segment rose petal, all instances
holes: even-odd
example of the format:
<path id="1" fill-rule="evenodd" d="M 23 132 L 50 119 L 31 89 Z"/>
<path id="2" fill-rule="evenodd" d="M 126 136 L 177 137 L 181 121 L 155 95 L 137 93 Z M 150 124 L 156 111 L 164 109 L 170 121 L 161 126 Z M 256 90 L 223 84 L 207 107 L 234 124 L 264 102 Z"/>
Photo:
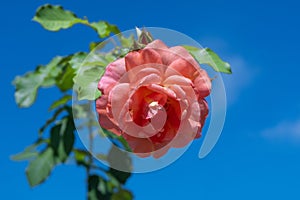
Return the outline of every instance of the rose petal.
<path id="1" fill-rule="evenodd" d="M 159 53 L 154 50 L 150 48 L 146 48 L 148 49 L 143 49 L 139 51 L 133 51 L 128 53 L 125 57 L 125 61 L 126 71 L 129 71 L 135 67 L 147 64 L 153 63 L 162 64 L 162 61 Z"/>
<path id="2" fill-rule="evenodd" d="M 211 91 L 211 81 L 207 74 L 205 70 L 201 70 L 200 69 L 199 74 L 194 81 L 194 84 L 195 90 L 199 95 L 199 97 L 203 98 L 209 95 Z"/>
<path id="3" fill-rule="evenodd" d="M 181 46 L 176 46 L 171 48 L 170 47 L 170 51 L 174 54 L 178 55 L 181 58 L 185 60 L 191 64 L 196 69 L 200 68 L 199 67 L 199 64 L 195 60 L 185 48 Z"/>
<path id="4" fill-rule="evenodd" d="M 133 152 L 138 153 L 150 153 L 154 150 L 153 147 L 152 143 L 149 139 L 133 137 L 133 136 L 127 134 L 123 134 L 124 139 L 125 138 Z"/>
<path id="5" fill-rule="evenodd" d="M 199 100 L 200 113 L 200 121 L 201 127 L 199 127 L 198 132 L 200 135 L 202 130 L 202 129 L 204 125 L 204 124 L 209 112 L 208 105 L 205 99 L 199 99 L 198 102 Z"/>
<path id="6" fill-rule="evenodd" d="M 145 49 L 150 48 L 157 50 L 167 50 L 168 48 L 162 41 L 157 39 L 158 40 L 155 40 L 148 44 L 147 45 L 145 48 Z"/>
<path id="7" fill-rule="evenodd" d="M 108 94 L 115 84 L 117 84 L 120 79 L 125 73 L 125 62 L 124 57 L 113 62 L 106 67 L 106 70 L 104 74 L 100 80 L 98 86 L 99 90 L 103 93 L 101 94 Z"/>
<path id="8" fill-rule="evenodd" d="M 105 128 L 109 129 L 116 134 L 122 134 L 135 154 L 141 157 L 147 157 L 152 155 L 155 159 L 164 155 L 172 147 L 180 148 L 186 145 L 196 138 L 200 136 L 204 123 L 208 114 L 208 106 L 204 98 L 210 93 L 211 87 L 211 82 L 206 72 L 202 70 L 194 58 L 182 47 L 178 46 L 169 48 L 160 40 L 155 40 L 149 44 L 143 49 L 128 53 L 125 57 L 114 62 L 108 66 L 104 75 L 100 81 L 98 86 L 102 93 L 102 97 L 97 100 L 97 111 L 99 114 L 99 123 Z"/>
<path id="9" fill-rule="evenodd" d="M 99 115 L 98 116 L 98 120 L 101 127 L 106 129 L 114 133 L 119 136 L 121 135 L 121 132 L 118 126 L 110 120 L 110 119 L 107 115 L 106 107 L 107 105 L 107 95 L 103 95 L 98 99 L 96 101 L 96 108 Z"/>
<path id="10" fill-rule="evenodd" d="M 193 84 L 191 80 L 182 76 L 178 75 L 173 75 L 168 77 L 163 81 L 163 85 L 166 86 L 174 85 L 174 84 L 182 86 L 192 86 Z"/>
<path id="11" fill-rule="evenodd" d="M 108 97 L 108 101 L 111 102 L 112 115 L 116 122 L 119 123 L 120 120 L 121 122 L 120 115 L 121 111 L 125 108 L 126 108 L 127 104 L 126 104 L 129 99 L 130 95 L 130 87 L 129 83 L 123 83 L 116 85 L 110 92 L 110 93 Z"/>
<path id="12" fill-rule="evenodd" d="M 192 80 L 194 80 L 195 76 L 196 71 L 197 73 L 197 68 L 196 68 L 192 65 L 186 60 L 181 58 L 177 58 L 179 59 L 174 60 L 169 66 L 166 72 L 166 76 L 169 76 L 169 74 L 173 74 L 172 70 L 174 70 L 179 74 L 183 76 Z"/>

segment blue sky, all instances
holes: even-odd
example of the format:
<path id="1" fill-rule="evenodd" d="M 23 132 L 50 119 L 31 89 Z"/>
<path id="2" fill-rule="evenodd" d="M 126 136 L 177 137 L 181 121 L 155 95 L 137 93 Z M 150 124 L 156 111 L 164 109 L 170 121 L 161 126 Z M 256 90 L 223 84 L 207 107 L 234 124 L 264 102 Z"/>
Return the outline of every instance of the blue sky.
<path id="1" fill-rule="evenodd" d="M 0 31 L 1 56 L 0 63 L 0 78 L 3 89 L 0 107 L 1 112 L 2 138 L 0 142 L 1 176 L 1 195 L 3 199 L 85 199 L 84 170 L 75 166 L 60 166 L 55 169 L 52 175 L 46 183 L 33 189 L 28 186 L 24 172 L 27 162 L 16 163 L 9 160 L 9 156 L 22 150 L 36 138 L 38 129 L 50 115 L 46 109 L 58 94 L 56 90 L 46 90 L 40 91 L 35 105 L 28 109 L 20 109 L 15 105 L 13 96 L 14 90 L 11 82 L 15 76 L 34 69 L 37 64 L 45 64 L 56 55 L 66 55 L 74 52 L 88 49 L 88 43 L 98 38 L 92 30 L 79 25 L 67 30 L 54 33 L 43 30 L 38 24 L 31 21 L 36 8 L 44 3 L 61 4 L 67 9 L 74 11 L 79 17 L 86 16 L 92 21 L 103 19 L 118 25 L 121 30 L 127 30 L 139 26 L 152 26 L 169 28 L 185 33 L 203 45 L 211 48 L 232 64 L 233 75 L 224 77 L 229 101 L 226 122 L 221 138 L 209 156 L 201 160 L 197 156 L 202 139 L 195 141 L 186 153 L 173 164 L 161 170 L 145 174 L 135 174 L 129 180 L 127 186 L 134 194 L 137 200 L 166 199 L 299 199 L 300 173 L 300 119 L 299 68 L 300 22 L 299 4 L 296 0 L 276 1 L 261 1 L 255 0 L 248 3 L 240 1 L 164 1 L 154 0 L 146 2 L 138 1 L 77 1 L 18 1 L 2 2 L 0 16 L 2 20 Z"/>

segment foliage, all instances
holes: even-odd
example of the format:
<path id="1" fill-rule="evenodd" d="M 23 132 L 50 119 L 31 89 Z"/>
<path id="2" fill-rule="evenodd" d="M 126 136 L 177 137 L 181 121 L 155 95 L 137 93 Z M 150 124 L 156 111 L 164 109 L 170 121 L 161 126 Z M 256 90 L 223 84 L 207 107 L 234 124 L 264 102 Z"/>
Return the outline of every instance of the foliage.
<path id="1" fill-rule="evenodd" d="M 22 108 L 30 107 L 35 102 L 39 88 L 57 87 L 62 93 L 61 97 L 50 105 L 49 110 L 54 114 L 40 129 L 37 141 L 28 147 L 22 152 L 12 157 L 13 160 L 29 160 L 29 165 L 26 170 L 26 175 L 29 183 L 32 187 L 40 184 L 46 180 L 55 166 L 64 163 L 69 160 L 73 160 L 79 165 L 86 169 L 87 179 L 87 198 L 92 200 L 97 199 L 129 200 L 133 198 L 132 194 L 123 187 L 130 175 L 130 173 L 119 171 L 111 168 L 107 169 L 100 166 L 93 157 L 91 153 L 92 148 L 86 149 L 77 148 L 74 144 L 76 139 L 73 112 L 70 106 L 72 88 L 75 82 L 79 100 L 85 99 L 90 100 L 94 100 L 102 94 L 97 90 L 91 90 L 91 88 L 97 88 L 97 84 L 107 65 L 109 63 L 124 55 L 130 51 L 142 47 L 145 43 L 152 39 L 151 35 L 147 32 L 137 29 L 139 39 L 135 41 L 133 35 L 127 38 L 122 35 L 117 27 L 105 21 L 90 22 L 85 18 L 83 19 L 76 16 L 73 12 L 65 10 L 60 6 L 55 6 L 47 4 L 38 8 L 33 20 L 41 24 L 44 29 L 51 31 L 56 31 L 69 28 L 76 24 L 82 24 L 91 28 L 96 31 L 101 41 L 113 34 L 118 34 L 121 45 L 110 52 L 104 54 L 92 50 L 100 43 L 98 42 L 91 42 L 90 47 L 90 52 L 79 52 L 64 56 L 58 56 L 54 58 L 46 65 L 40 65 L 33 71 L 29 72 L 24 75 L 16 77 L 13 82 L 16 88 L 15 95 L 15 99 L 18 106 Z M 215 53 L 208 49 L 198 49 L 194 47 L 185 47 L 200 63 L 204 63 L 210 65 L 217 71 L 231 73 L 229 65 L 221 60 Z M 103 134 L 115 141 L 125 149 L 130 149 L 124 139 L 116 136 L 104 130 Z M 113 162 L 109 157 L 117 151 L 112 148 L 108 155 L 99 155 L 100 158 Z M 92 127 L 96 120 L 88 118 L 88 126 Z M 120 164 L 127 163 L 130 170 L 131 164 L 129 157 L 128 159 Z M 51 134 L 43 134 L 49 130 Z M 86 107 L 92 107 L 88 103 Z M 91 137 L 90 143 L 93 142 Z"/>
<path id="2" fill-rule="evenodd" d="M 231 74 L 232 72 L 229 63 L 225 62 L 215 53 L 211 50 L 212 49 L 206 48 L 200 49 L 195 47 L 189 46 L 184 46 L 194 58 L 201 64 L 206 64 L 212 67 L 215 71 L 225 73 Z"/>
<path id="3" fill-rule="evenodd" d="M 72 108 L 70 106 L 70 102 L 72 98 L 70 94 L 76 80 L 79 99 L 86 99 L 93 100 L 99 97 L 100 93 L 90 93 L 87 88 L 96 87 L 95 83 L 97 83 L 107 64 L 115 59 L 120 55 L 110 53 L 106 54 L 94 54 L 88 58 L 86 56 L 92 52 L 79 52 L 64 56 L 58 56 L 54 58 L 46 65 L 40 65 L 33 71 L 29 72 L 22 76 L 17 76 L 12 83 L 16 86 L 15 99 L 19 107 L 23 108 L 30 107 L 36 99 L 39 88 L 57 87 L 62 93 L 61 97 L 50 105 L 49 110 L 54 114 L 40 129 L 37 141 L 28 147 L 23 152 L 11 157 L 15 161 L 28 160 L 29 164 L 26 170 L 26 175 L 29 183 L 32 187 L 40 184 L 48 178 L 55 166 L 73 160 L 79 165 L 86 169 L 87 177 L 87 198 L 91 200 L 98 199 L 132 199 L 133 195 L 123 187 L 130 175 L 130 173 L 121 172 L 99 166 L 91 154 L 92 149 L 79 149 L 74 145 L 75 139 L 75 128 Z M 60 6 L 47 5 L 39 7 L 33 19 L 33 20 L 39 23 L 46 29 L 50 31 L 57 31 L 63 29 L 69 28 L 76 24 L 83 24 L 95 30 L 100 39 L 104 39 L 113 33 L 116 34 L 120 32 L 116 26 L 104 21 L 94 22 L 90 22 L 86 19 L 80 19 L 73 13 L 64 9 Z M 90 44 L 92 51 L 95 46 L 96 42 Z M 84 67 L 80 67 L 84 59 L 86 64 Z M 89 119 L 89 124 L 95 123 L 93 119 Z M 131 40 L 123 37 L 124 41 Z M 51 134 L 45 134 L 49 130 Z"/>

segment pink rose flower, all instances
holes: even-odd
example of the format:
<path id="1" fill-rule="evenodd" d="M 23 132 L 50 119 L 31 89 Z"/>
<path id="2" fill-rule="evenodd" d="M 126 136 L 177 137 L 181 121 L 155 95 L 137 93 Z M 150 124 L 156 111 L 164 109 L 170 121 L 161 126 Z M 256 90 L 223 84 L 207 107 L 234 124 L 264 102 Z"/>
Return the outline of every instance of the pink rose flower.
<path id="1" fill-rule="evenodd" d="M 160 40 L 155 40 L 147 45 L 144 49 L 128 53 L 124 58 L 121 58 L 109 64 L 98 85 L 99 90 L 102 92 L 102 96 L 96 101 L 96 106 L 99 117 L 99 124 L 104 128 L 119 136 L 122 135 L 128 143 L 134 153 L 141 157 L 151 156 L 158 158 L 164 155 L 171 147 L 178 148 L 185 146 L 194 139 L 201 136 L 201 131 L 208 113 L 208 106 L 204 98 L 210 94 L 211 88 L 211 81 L 207 74 L 183 47 L 177 46 L 169 48 Z"/>

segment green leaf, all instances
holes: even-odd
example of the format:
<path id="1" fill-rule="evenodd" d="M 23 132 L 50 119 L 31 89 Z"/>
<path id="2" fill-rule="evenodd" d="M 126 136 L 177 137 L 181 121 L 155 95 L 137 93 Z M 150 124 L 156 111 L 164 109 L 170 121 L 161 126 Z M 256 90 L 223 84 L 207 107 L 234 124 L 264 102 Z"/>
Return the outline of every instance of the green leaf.
<path id="1" fill-rule="evenodd" d="M 56 56 L 58 57 L 54 57 L 46 66 L 39 66 L 36 70 L 36 72 L 38 72 L 44 76 L 44 79 L 41 85 L 43 87 L 48 87 L 52 86 L 56 83 L 54 79 L 62 73 L 62 68 L 64 67 L 64 63 L 63 62 L 65 58 L 60 56 Z"/>
<path id="2" fill-rule="evenodd" d="M 34 17 L 33 20 L 39 23 L 46 29 L 52 31 L 57 31 L 61 29 L 66 29 L 71 27 L 75 24 L 79 23 L 86 24 L 89 22 L 87 21 L 79 18 L 72 12 L 62 9 L 64 8 L 60 6 L 55 6 L 47 4 L 38 8 Z"/>
<path id="3" fill-rule="evenodd" d="M 112 25 L 104 21 L 100 21 L 98 22 L 94 22 L 89 25 L 94 29 L 95 29 L 98 34 L 100 38 L 104 38 L 108 36 L 112 33 L 116 34 L 120 33 L 119 29 L 116 27 L 118 26 Z"/>
<path id="4" fill-rule="evenodd" d="M 72 88 L 74 83 L 73 80 L 73 79 L 75 75 L 75 71 L 71 66 L 67 66 L 64 72 L 61 77 L 58 78 L 56 83 L 58 88 L 63 92 L 64 92 Z"/>
<path id="5" fill-rule="evenodd" d="M 36 151 L 25 151 L 20 153 L 19 153 L 11 157 L 12 160 L 16 161 L 29 160 L 35 158 L 37 155 L 38 157 L 38 152 Z"/>
<path id="6" fill-rule="evenodd" d="M 16 88 L 15 97 L 16 103 L 17 103 L 19 107 L 27 107 L 31 106 L 34 101 L 35 101 L 37 93 L 37 91 L 43 81 L 43 77 L 42 75 L 31 72 L 22 77 L 18 76 L 15 79 L 13 83 L 14 84 Z"/>
<path id="7" fill-rule="evenodd" d="M 88 200 L 100 200 L 98 199 L 105 200 L 111 200 L 111 196 L 112 194 L 108 187 L 107 188 L 107 184 L 108 182 L 99 176 L 97 175 L 90 175 L 88 178 Z"/>
<path id="8" fill-rule="evenodd" d="M 55 84 L 56 77 L 62 72 L 62 67 L 59 63 L 64 59 L 61 57 L 56 57 L 50 61 L 46 66 L 38 66 L 35 71 L 31 72 L 28 73 L 22 76 L 18 76 L 14 79 L 13 83 L 16 87 L 15 96 L 16 103 L 17 103 L 19 107 L 28 107 L 32 105 L 36 98 L 38 89 L 41 87 L 49 87 Z"/>
<path id="9" fill-rule="evenodd" d="M 116 193 L 113 194 L 111 200 L 132 200 L 133 198 L 133 196 L 131 192 L 127 190 L 122 189 L 120 190 Z"/>
<path id="10" fill-rule="evenodd" d="M 83 52 L 77 52 L 79 53 L 75 53 L 74 56 L 73 54 L 70 60 L 69 59 L 69 63 L 73 69 L 78 70 L 86 58 L 87 57 L 87 53 Z"/>
<path id="11" fill-rule="evenodd" d="M 36 159 L 30 162 L 30 163 L 27 169 L 26 168 L 26 173 L 28 181 L 31 187 L 35 186 L 45 181 L 50 174 L 54 165 L 53 152 L 54 151 L 50 148 L 47 148 L 44 152 L 40 153 Z"/>
<path id="12" fill-rule="evenodd" d="M 38 145 L 39 145 L 45 142 L 46 141 L 42 139 L 38 139 L 36 142 L 29 146 L 24 149 L 24 151 L 12 156 L 11 159 L 15 161 L 30 160 L 37 157 L 39 153 L 38 152 L 36 149 Z"/>
<path id="13" fill-rule="evenodd" d="M 40 128 L 39 133 L 39 134 L 43 133 L 48 126 L 56 120 L 59 115 L 60 114 L 64 111 L 68 111 L 69 108 L 67 106 L 63 106 L 65 107 L 62 107 L 56 110 L 51 118 L 47 120 L 45 124 Z"/>
<path id="14" fill-rule="evenodd" d="M 124 150 L 128 152 L 132 152 L 132 151 L 128 143 L 122 136 L 118 136 L 115 134 L 107 130 L 108 129 L 101 128 L 100 133 L 102 137 L 102 135 L 109 138 L 113 143 L 114 144 Z M 119 145 L 120 143 L 121 145 L 121 146 Z"/>
<path id="15" fill-rule="evenodd" d="M 117 170 L 112 168 L 110 168 L 109 173 L 115 177 L 118 181 L 119 182 L 122 184 L 125 184 L 127 180 L 131 175 L 131 173 Z"/>
<path id="16" fill-rule="evenodd" d="M 131 48 L 133 46 L 134 42 L 134 35 L 131 35 L 127 38 L 121 35 L 119 38 L 121 43 L 122 47 Z"/>
<path id="17" fill-rule="evenodd" d="M 98 83 L 104 71 L 103 67 L 96 66 L 90 65 L 92 66 L 85 66 L 80 69 L 77 74 L 74 78 L 74 81 L 76 85 L 76 90 L 78 94 L 78 99 L 81 100 L 85 99 L 90 100 L 94 100 L 98 98 L 101 94 L 101 93 L 97 88 Z"/>
<path id="18" fill-rule="evenodd" d="M 215 53 L 210 49 L 209 48 L 205 48 L 201 49 L 196 47 L 190 46 L 182 46 L 201 64 L 206 64 L 212 67 L 215 71 L 220 72 L 231 74 L 232 72 L 229 63 L 225 62 Z"/>
<path id="19" fill-rule="evenodd" d="M 99 50 L 104 48 L 109 42 L 106 40 L 99 42 L 91 42 L 89 45 L 90 52 L 91 51 L 93 51 L 96 47 L 98 52 Z"/>
<path id="20" fill-rule="evenodd" d="M 52 104 L 49 109 L 50 111 L 56 108 L 65 104 L 71 99 L 72 99 L 72 96 L 70 95 L 66 95 L 62 97 L 58 100 L 52 103 Z"/>
<path id="21" fill-rule="evenodd" d="M 114 176 L 121 184 L 125 184 L 128 178 L 130 177 L 131 173 L 129 173 L 132 169 L 132 162 L 127 152 L 123 151 L 122 151 L 117 147 L 114 145 L 112 145 L 112 146 L 107 157 L 108 163 L 109 161 L 110 166 L 115 167 L 110 169 L 108 173 Z M 124 171 L 120 171 L 113 168 L 121 169 Z"/>
<path id="22" fill-rule="evenodd" d="M 72 150 L 75 138 L 74 135 L 75 126 L 74 125 L 73 118 L 69 116 L 62 119 L 58 124 L 53 127 L 52 128 L 50 134 L 50 145 L 53 150 L 54 150 L 54 154 L 60 163 L 61 162 L 65 162 Z"/>
<path id="23" fill-rule="evenodd" d="M 82 165 L 86 167 L 90 167 L 87 165 L 89 165 L 87 159 L 88 161 L 89 152 L 79 149 L 75 149 L 73 150 L 76 162 L 78 165 Z"/>
<path id="24" fill-rule="evenodd" d="M 90 114 L 88 114 L 90 110 L 90 105 L 88 104 L 75 104 L 77 105 L 73 105 L 73 111 L 75 120 L 76 119 L 84 119 L 82 118 L 87 119 L 89 115 Z"/>

